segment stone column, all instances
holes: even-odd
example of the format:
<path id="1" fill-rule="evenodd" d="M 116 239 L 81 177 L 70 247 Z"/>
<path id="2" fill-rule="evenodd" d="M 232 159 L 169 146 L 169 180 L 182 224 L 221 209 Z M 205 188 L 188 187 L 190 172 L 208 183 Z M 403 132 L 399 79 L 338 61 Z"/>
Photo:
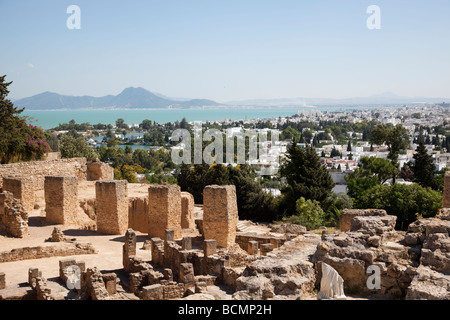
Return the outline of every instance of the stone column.
<path id="1" fill-rule="evenodd" d="M 97 231 L 104 234 L 123 235 L 126 231 L 128 227 L 128 200 L 127 181 L 123 180 L 109 180 L 105 181 L 96 181 L 96 197 L 97 219 Z"/>
<path id="2" fill-rule="evenodd" d="M 194 212 L 194 206 L 195 204 L 193 195 L 187 192 L 181 192 L 181 203 L 182 207 L 181 212 L 181 227 L 184 229 L 194 229 L 195 227 Z"/>
<path id="3" fill-rule="evenodd" d="M 234 185 L 222 186 L 213 185 L 205 187 L 203 194 L 203 230 L 205 239 L 215 239 L 219 247 L 230 248 L 235 242 L 237 222 L 238 222 L 238 212 L 236 198 L 236 190 Z"/>
<path id="4" fill-rule="evenodd" d="M 8 191 L 12 193 L 14 198 L 20 200 L 25 209 L 30 212 L 34 210 L 35 198 L 34 186 L 32 180 L 28 178 L 3 177 L 3 191 Z"/>
<path id="5" fill-rule="evenodd" d="M 444 180 L 443 201 L 443 208 L 450 208 L 450 171 L 448 171 L 445 173 Z"/>
<path id="6" fill-rule="evenodd" d="M 45 176 L 44 187 L 46 210 L 46 221 L 50 223 L 68 225 L 77 225 L 77 212 L 79 207 L 78 202 L 78 179 L 74 176 Z"/>
<path id="7" fill-rule="evenodd" d="M 133 229 L 128 229 L 125 235 L 125 242 L 123 246 L 123 264 L 125 271 L 130 272 L 130 262 L 129 258 L 136 255 L 136 234 Z"/>
<path id="8" fill-rule="evenodd" d="M 181 220 L 181 191 L 179 186 L 173 185 L 151 185 L 148 190 L 149 192 L 149 214 L 148 221 L 149 219 L 148 234 L 150 238 L 157 237 L 162 239 L 166 239 L 166 230 L 174 230 L 174 239 L 179 239 L 182 237 Z"/>

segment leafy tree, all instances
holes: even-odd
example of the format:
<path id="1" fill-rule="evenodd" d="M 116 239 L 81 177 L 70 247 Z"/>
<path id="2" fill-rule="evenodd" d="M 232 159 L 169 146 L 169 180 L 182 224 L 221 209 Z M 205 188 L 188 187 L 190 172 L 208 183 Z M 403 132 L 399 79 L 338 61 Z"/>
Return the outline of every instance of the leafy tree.
<path id="1" fill-rule="evenodd" d="M 280 202 L 280 215 L 285 216 L 292 215 L 295 211 L 295 203 L 299 198 L 303 197 L 308 200 L 315 200 L 324 205 L 326 200 L 330 195 L 334 185 L 331 175 L 325 166 L 321 164 L 320 158 L 312 147 L 300 148 L 294 138 L 292 142 L 288 147 L 286 154 L 286 162 L 282 165 L 280 173 L 282 177 L 286 178 L 287 185 L 281 188 L 282 198 Z"/>
<path id="2" fill-rule="evenodd" d="M 398 155 L 401 150 L 409 148 L 409 135 L 407 130 L 400 124 L 395 126 L 390 125 L 379 125 L 374 128 L 372 132 L 372 138 L 371 142 L 380 145 L 385 143 L 389 151 L 388 158 L 396 167 L 398 163 Z"/>
<path id="3" fill-rule="evenodd" d="M 352 151 L 352 147 L 351 142 L 349 139 L 347 147 L 347 151 L 350 152 Z"/>
<path id="4" fill-rule="evenodd" d="M 439 189 L 435 177 L 435 168 L 432 156 L 428 154 L 425 144 L 422 137 L 419 142 L 416 152 L 413 156 L 414 160 L 413 164 L 411 165 L 411 169 L 414 174 L 414 181 L 424 187 L 430 187 L 435 190 Z"/>
<path id="5" fill-rule="evenodd" d="M 334 146 L 330 153 L 330 158 L 341 157 L 342 155 Z"/>
<path id="6" fill-rule="evenodd" d="M 60 145 L 61 158 L 68 158 L 85 157 L 89 161 L 98 158 L 98 154 L 90 147 L 85 139 L 81 137 L 76 139 L 68 134 L 61 136 Z"/>
<path id="7" fill-rule="evenodd" d="M 38 160 L 42 158 L 46 152 L 52 151 L 45 139 L 44 131 L 38 127 L 27 123 L 27 118 L 19 115 L 25 110 L 16 108 L 11 101 L 6 98 L 9 93 L 8 87 L 13 82 L 5 82 L 6 75 L 0 77 L 0 163 L 4 164 L 16 161 L 23 161 Z"/>
<path id="8" fill-rule="evenodd" d="M 388 214 L 397 216 L 397 222 L 396 229 L 405 230 L 409 224 L 415 221 L 419 215 L 425 218 L 432 217 L 436 215 L 438 211 L 442 206 L 442 194 L 430 188 L 425 188 L 415 183 L 411 185 L 402 184 L 386 185 L 377 185 L 362 193 L 359 199 L 357 208 L 365 208 L 382 209 L 386 210 Z"/>
<path id="9" fill-rule="evenodd" d="M 283 222 L 286 222 L 305 226 L 309 230 L 316 229 L 324 224 L 325 220 L 325 214 L 320 205 L 320 203 L 314 200 L 306 200 L 302 197 L 295 202 L 295 213 L 289 217 L 283 218 Z"/>

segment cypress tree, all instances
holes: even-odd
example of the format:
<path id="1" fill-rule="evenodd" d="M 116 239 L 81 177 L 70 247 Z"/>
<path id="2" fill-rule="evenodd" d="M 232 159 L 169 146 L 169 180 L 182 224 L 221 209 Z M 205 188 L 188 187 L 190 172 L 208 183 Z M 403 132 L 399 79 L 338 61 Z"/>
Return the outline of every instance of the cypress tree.
<path id="1" fill-rule="evenodd" d="M 424 187 L 430 187 L 436 190 L 438 188 L 436 180 L 434 175 L 435 171 L 435 166 L 434 166 L 432 157 L 428 153 L 424 142 L 423 137 L 419 139 L 419 144 L 413 157 L 414 158 L 414 162 L 411 167 L 414 174 L 414 181 Z"/>

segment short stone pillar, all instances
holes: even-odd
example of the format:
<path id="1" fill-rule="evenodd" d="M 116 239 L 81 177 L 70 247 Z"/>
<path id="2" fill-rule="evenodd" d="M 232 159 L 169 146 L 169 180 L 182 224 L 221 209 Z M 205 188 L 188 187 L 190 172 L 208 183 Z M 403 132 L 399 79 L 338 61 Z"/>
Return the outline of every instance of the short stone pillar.
<path id="1" fill-rule="evenodd" d="M 107 274 L 102 274 L 102 278 L 105 284 L 106 291 L 107 291 L 109 295 L 113 295 L 117 293 L 117 286 L 116 288 L 117 282 L 117 275 L 114 273 L 105 273 Z"/>
<path id="2" fill-rule="evenodd" d="M 450 171 L 448 171 L 445 173 L 444 180 L 443 201 L 443 208 L 450 208 Z"/>
<path id="3" fill-rule="evenodd" d="M 36 288 L 36 279 L 38 278 L 42 278 L 42 272 L 37 268 L 29 268 L 28 275 L 28 282 L 31 288 L 34 289 Z"/>
<path id="4" fill-rule="evenodd" d="M 192 238 L 190 237 L 183 237 L 181 242 L 182 248 L 182 250 L 192 250 Z"/>
<path id="5" fill-rule="evenodd" d="M 155 237 L 151 239 L 151 250 L 152 262 L 156 264 L 157 265 L 162 265 L 163 261 L 164 245 L 164 241 L 157 237 Z"/>
<path id="6" fill-rule="evenodd" d="M 5 289 L 6 287 L 6 277 L 5 273 L 1 272 L 0 273 L 0 290 Z"/>
<path id="7" fill-rule="evenodd" d="M 195 204 L 193 195 L 187 192 L 181 192 L 181 225 L 182 229 L 195 229 L 194 208 Z"/>
<path id="8" fill-rule="evenodd" d="M 247 251 L 249 255 L 254 255 L 258 254 L 258 247 L 259 245 L 257 241 L 248 241 L 248 247 Z"/>
<path id="9" fill-rule="evenodd" d="M 179 239 L 182 237 L 181 220 L 181 194 L 180 187 L 175 185 L 151 185 L 148 190 L 149 194 L 149 215 L 148 219 L 149 223 L 148 230 L 148 234 L 150 238 L 154 237 L 158 237 L 162 239 L 166 239 L 166 230 L 174 230 L 174 239 Z"/>
<path id="10" fill-rule="evenodd" d="M 14 198 L 20 200 L 25 209 L 30 212 L 34 210 L 35 198 L 35 194 L 33 182 L 30 178 L 20 177 L 22 178 L 10 177 L 3 177 L 3 184 L 2 191 L 7 191 L 12 193 Z"/>
<path id="11" fill-rule="evenodd" d="M 204 240 L 203 242 L 203 246 L 204 256 L 207 257 L 216 254 L 217 250 L 217 244 L 216 240 L 208 239 L 210 240 Z"/>
<path id="12" fill-rule="evenodd" d="M 128 199 L 127 180 L 109 180 L 105 181 L 96 181 L 96 199 L 97 221 L 97 231 L 100 233 L 118 235 L 123 235 L 126 231 L 128 227 Z"/>
<path id="13" fill-rule="evenodd" d="M 234 185 L 222 186 L 213 185 L 205 187 L 203 194 L 203 231 L 205 239 L 215 239 L 219 247 L 230 248 L 235 242 L 237 222 L 238 222 L 238 212 L 236 198 L 236 189 Z"/>
<path id="14" fill-rule="evenodd" d="M 136 234 L 133 229 L 128 229 L 125 235 L 125 242 L 123 246 L 123 266 L 125 270 L 125 271 L 130 272 L 130 260 L 129 258 L 136 255 Z"/>
<path id="15" fill-rule="evenodd" d="M 49 223 L 68 225 L 77 225 L 77 212 L 79 207 L 78 200 L 78 179 L 74 176 L 46 176 L 45 179 L 44 184 L 46 220 Z"/>

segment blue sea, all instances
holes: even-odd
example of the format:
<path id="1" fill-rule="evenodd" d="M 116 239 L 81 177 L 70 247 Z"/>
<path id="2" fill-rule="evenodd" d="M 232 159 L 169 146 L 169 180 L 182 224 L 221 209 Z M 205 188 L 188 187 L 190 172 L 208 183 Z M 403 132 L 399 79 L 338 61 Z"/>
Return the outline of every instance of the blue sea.
<path id="1" fill-rule="evenodd" d="M 262 119 L 283 116 L 291 116 L 297 114 L 299 110 L 312 110 L 304 107 L 280 107 L 278 108 L 247 108 L 213 109 L 195 109 L 183 110 L 167 109 L 137 110 L 79 110 L 75 111 L 71 110 L 57 111 L 34 111 L 26 110 L 21 114 L 29 117 L 29 123 L 39 126 L 46 130 L 54 128 L 63 123 L 67 123 L 74 119 L 76 123 L 105 124 L 115 124 L 116 120 L 120 118 L 124 119 L 126 124 L 139 124 L 146 119 L 162 124 L 169 122 L 181 121 L 184 117 L 188 121 L 221 121 L 227 119 L 235 120 L 256 119 Z M 326 108 L 318 108 L 316 110 L 333 112 L 351 110 L 350 108 L 336 107 L 328 107 Z"/>

